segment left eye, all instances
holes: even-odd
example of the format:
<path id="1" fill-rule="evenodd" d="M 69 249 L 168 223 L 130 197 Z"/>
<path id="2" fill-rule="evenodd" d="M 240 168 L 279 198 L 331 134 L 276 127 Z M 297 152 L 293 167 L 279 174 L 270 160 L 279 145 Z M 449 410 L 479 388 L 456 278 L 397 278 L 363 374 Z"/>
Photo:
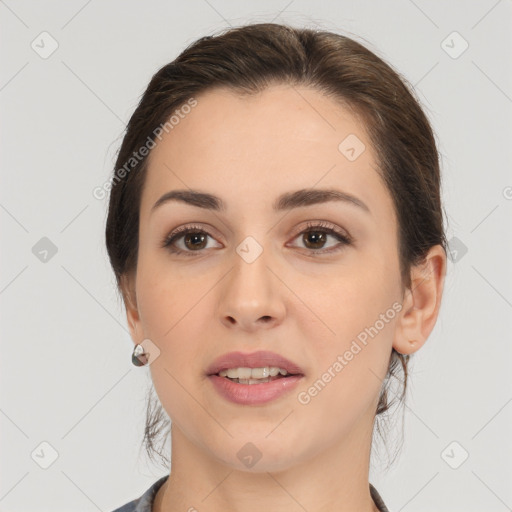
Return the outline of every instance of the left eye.
<path id="1" fill-rule="evenodd" d="M 309 224 L 306 228 L 296 235 L 295 239 L 302 235 L 303 242 L 308 246 L 305 248 L 314 254 L 321 254 L 340 250 L 343 246 L 352 244 L 352 239 L 347 235 L 337 231 L 334 227 L 329 224 L 321 223 L 323 224 Z M 190 256 L 207 248 L 207 237 L 214 238 L 198 226 L 186 226 L 175 231 L 165 238 L 161 246 L 176 254 L 186 254 Z M 330 235 L 340 243 L 340 246 L 336 246 L 326 249 L 321 250 Z M 183 242 L 185 246 L 177 247 L 178 242 Z"/>
<path id="2" fill-rule="evenodd" d="M 332 225 L 324 223 L 319 224 L 308 224 L 307 228 L 299 233 L 296 238 L 302 234 L 302 240 L 306 245 L 306 249 L 310 250 L 314 254 L 320 254 L 334 252 L 341 249 L 343 246 L 352 244 L 352 239 L 347 235 L 336 230 Z M 319 245 L 323 246 L 330 235 L 340 243 L 340 245 L 325 249 L 319 250 Z"/>

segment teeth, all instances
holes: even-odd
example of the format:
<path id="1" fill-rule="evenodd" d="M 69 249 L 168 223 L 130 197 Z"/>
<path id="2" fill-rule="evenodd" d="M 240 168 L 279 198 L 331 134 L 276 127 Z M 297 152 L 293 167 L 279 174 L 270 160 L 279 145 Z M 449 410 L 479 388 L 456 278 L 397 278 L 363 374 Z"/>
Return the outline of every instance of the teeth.
<path id="1" fill-rule="evenodd" d="M 235 368 L 221 371 L 219 374 L 221 377 L 238 378 L 243 380 L 258 379 L 265 379 L 269 377 L 273 377 L 279 374 L 285 376 L 289 374 L 286 370 L 276 367 L 250 368 L 243 367 L 241 368 Z"/>
<path id="2" fill-rule="evenodd" d="M 242 384 L 259 384 L 268 382 L 272 381 L 271 380 L 270 376 L 269 378 L 261 379 L 247 379 L 249 380 L 241 379 L 237 379 L 233 381 Z"/>

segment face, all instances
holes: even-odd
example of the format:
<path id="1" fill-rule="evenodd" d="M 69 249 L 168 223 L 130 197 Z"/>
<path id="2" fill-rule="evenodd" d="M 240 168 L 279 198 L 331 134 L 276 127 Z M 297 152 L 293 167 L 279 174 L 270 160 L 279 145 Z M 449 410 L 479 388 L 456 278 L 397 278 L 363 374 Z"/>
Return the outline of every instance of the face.
<path id="1" fill-rule="evenodd" d="M 391 196 L 378 174 L 376 156 L 364 127 L 350 110 L 312 89 L 279 85 L 254 96 L 241 97 L 225 89 L 211 90 L 196 97 L 197 105 L 168 132 L 151 152 L 140 212 L 138 266 L 133 284 L 138 308 L 128 314 L 135 343 L 148 338 L 161 352 L 149 366 L 156 391 L 173 424 L 201 451 L 230 466 L 244 468 L 237 454 L 249 441 L 263 454 L 254 471 L 282 470 L 350 440 L 355 444 L 361 435 L 368 436 L 393 343 L 401 296 L 396 219 Z M 269 402 L 252 405 L 236 404 L 219 394 L 205 370 L 220 355 L 234 351 L 249 353 L 261 350 L 276 352 L 297 364 L 304 374 L 293 388 Z M 162 195 L 175 190 L 198 191 L 218 197 L 225 209 L 214 209 L 173 199 L 152 208 Z M 278 202 L 279 197 L 301 191 L 335 190 L 354 200 L 331 199 Z M 189 227 L 188 233 L 175 231 Z"/>

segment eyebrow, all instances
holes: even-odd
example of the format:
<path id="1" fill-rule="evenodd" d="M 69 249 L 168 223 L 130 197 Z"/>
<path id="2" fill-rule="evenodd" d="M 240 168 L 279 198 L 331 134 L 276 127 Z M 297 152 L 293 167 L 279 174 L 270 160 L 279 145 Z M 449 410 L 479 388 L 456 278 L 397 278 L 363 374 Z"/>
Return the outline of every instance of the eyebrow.
<path id="1" fill-rule="evenodd" d="M 275 212 L 280 212 L 302 207 L 336 201 L 356 206 L 367 213 L 371 214 L 369 207 L 357 197 L 342 191 L 334 189 L 302 189 L 296 191 L 284 193 L 275 200 L 272 206 Z M 221 212 L 225 212 L 228 208 L 221 198 L 212 194 L 203 192 L 196 190 L 173 190 L 166 193 L 157 200 L 153 206 L 150 213 L 153 213 L 156 209 L 162 205 L 172 201 L 176 201 L 201 208 Z"/>

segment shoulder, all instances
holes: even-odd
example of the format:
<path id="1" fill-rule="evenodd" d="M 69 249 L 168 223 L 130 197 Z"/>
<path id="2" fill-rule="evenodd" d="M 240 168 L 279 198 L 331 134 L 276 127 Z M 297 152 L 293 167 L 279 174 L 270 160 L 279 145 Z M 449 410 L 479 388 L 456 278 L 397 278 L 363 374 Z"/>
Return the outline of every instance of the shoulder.
<path id="1" fill-rule="evenodd" d="M 111 512 L 151 512 L 155 496 L 158 490 L 169 477 L 169 475 L 166 475 L 155 482 L 139 497 L 127 503 Z"/>

